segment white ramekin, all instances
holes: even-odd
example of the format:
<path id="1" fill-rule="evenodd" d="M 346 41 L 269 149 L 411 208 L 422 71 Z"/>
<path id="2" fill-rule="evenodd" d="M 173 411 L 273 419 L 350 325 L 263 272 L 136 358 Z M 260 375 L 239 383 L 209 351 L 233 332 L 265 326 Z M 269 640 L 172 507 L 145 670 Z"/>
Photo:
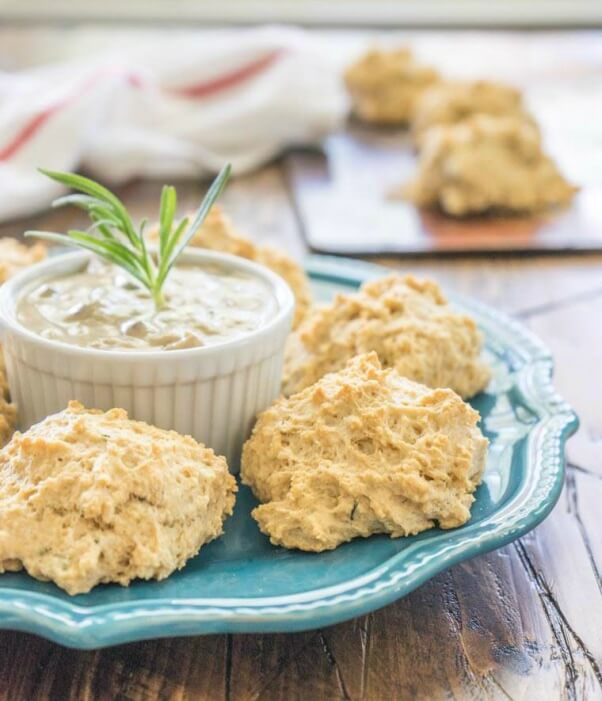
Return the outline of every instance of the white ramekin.
<path id="1" fill-rule="evenodd" d="M 233 472 L 238 472 L 241 445 L 248 436 L 257 413 L 266 408 L 279 395 L 285 340 L 290 330 L 294 307 L 294 296 L 285 281 L 267 268 L 238 257 L 192 248 L 182 255 L 182 263 L 209 262 L 221 263 L 261 278 L 269 284 L 277 300 L 279 310 L 266 326 L 243 336 L 214 346 L 170 351 L 126 351 L 89 349 L 42 338 L 21 325 L 16 319 L 16 303 L 22 291 L 33 283 L 81 269 L 91 257 L 88 253 L 78 252 L 56 255 L 21 272 L 0 288 L 0 322 L 5 360 L 11 394 L 18 407 L 19 427 L 22 431 L 47 416 L 64 409 L 70 399 L 76 399 L 86 406 L 105 410 L 114 407 L 126 408 L 130 417 L 192 436 L 226 457 Z"/>

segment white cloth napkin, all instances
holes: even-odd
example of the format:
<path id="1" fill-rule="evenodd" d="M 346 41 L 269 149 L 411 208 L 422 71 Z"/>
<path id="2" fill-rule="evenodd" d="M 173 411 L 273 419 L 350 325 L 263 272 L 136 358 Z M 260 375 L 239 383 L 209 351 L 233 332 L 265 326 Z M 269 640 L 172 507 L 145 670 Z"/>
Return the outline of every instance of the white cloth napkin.
<path id="1" fill-rule="evenodd" d="M 173 36 L 151 44 L 145 39 L 97 56 L 13 73 L 0 73 L 0 221 L 27 214 L 48 205 L 61 191 L 60 187 L 37 172 L 38 166 L 58 170 L 82 170 L 112 185 L 140 175 L 158 178 L 197 177 L 216 172 L 228 160 L 236 173 L 247 172 L 272 158 L 289 145 L 314 143 L 339 126 L 347 110 L 338 69 L 318 41 L 304 32 L 284 27 L 222 31 L 201 38 Z"/>

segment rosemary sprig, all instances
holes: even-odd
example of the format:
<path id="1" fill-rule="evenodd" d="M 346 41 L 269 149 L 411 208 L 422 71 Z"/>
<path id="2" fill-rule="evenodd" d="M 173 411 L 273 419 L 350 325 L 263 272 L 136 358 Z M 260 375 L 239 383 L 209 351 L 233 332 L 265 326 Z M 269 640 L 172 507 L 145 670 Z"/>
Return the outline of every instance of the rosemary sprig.
<path id="1" fill-rule="evenodd" d="M 174 226 L 177 203 L 176 189 L 171 186 L 164 186 L 161 194 L 159 218 L 159 243 L 157 252 L 153 255 L 148 250 L 144 234 L 145 220 L 136 228 L 124 204 L 109 190 L 92 180 L 77 174 L 39 169 L 44 175 L 78 192 L 58 198 L 53 203 L 54 207 L 70 204 L 87 211 L 92 223 L 87 231 L 73 229 L 64 234 L 53 232 L 27 231 L 24 236 L 32 236 L 65 245 L 76 246 L 93 252 L 104 259 L 122 268 L 149 290 L 156 308 L 161 308 L 164 303 L 162 288 L 169 273 L 178 258 L 203 222 L 230 177 L 231 168 L 228 163 L 222 169 L 210 187 L 199 208 L 191 219 L 185 218 Z"/>

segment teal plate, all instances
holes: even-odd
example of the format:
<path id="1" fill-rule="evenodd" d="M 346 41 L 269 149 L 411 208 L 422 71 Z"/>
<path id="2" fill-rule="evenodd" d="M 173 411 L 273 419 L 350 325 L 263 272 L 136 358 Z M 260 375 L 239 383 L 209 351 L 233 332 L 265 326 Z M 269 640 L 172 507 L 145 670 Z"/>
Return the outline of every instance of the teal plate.
<path id="1" fill-rule="evenodd" d="M 32 632 L 73 648 L 94 648 L 150 638 L 229 632 L 287 632 L 326 626 L 364 614 L 399 599 L 441 571 L 458 562 L 499 547 L 523 535 L 543 520 L 559 497 L 563 481 L 565 439 L 575 431 L 579 421 L 569 406 L 556 394 L 551 383 L 552 359 L 546 348 L 517 322 L 474 301 L 450 295 L 455 307 L 474 316 L 485 334 L 487 358 L 494 370 L 490 388 L 471 403 L 482 414 L 482 427 L 491 443 L 484 481 L 477 491 L 470 521 L 459 529 L 444 531 L 434 529 L 412 537 L 393 540 L 383 535 L 352 542 L 324 554 L 309 554 L 273 547 L 259 531 L 248 513 L 256 502 L 246 487 L 241 489 L 234 516 L 226 522 L 225 535 L 209 545 L 181 571 L 162 582 L 137 582 L 128 588 L 102 585 L 88 594 L 70 597 L 50 583 L 39 582 L 22 573 L 0 575 L 0 627 Z M 342 259 L 315 257 L 307 262 L 317 299 L 326 300 L 339 291 L 351 291 L 367 279 L 383 275 L 384 268 Z"/>

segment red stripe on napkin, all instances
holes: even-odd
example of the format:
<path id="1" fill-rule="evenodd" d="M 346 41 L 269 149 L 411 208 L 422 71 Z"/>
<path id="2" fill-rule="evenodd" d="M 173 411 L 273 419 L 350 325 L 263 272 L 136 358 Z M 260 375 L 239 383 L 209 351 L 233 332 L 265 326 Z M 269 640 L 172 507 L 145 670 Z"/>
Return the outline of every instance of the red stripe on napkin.
<path id="1" fill-rule="evenodd" d="M 274 51 L 269 54 L 230 72 L 217 77 L 194 85 L 178 88 L 171 88 L 167 90 L 171 93 L 185 97 L 198 98 L 211 96 L 222 91 L 236 86 L 240 84 L 262 72 L 272 65 L 282 55 L 283 50 L 279 49 Z"/>
<path id="2" fill-rule="evenodd" d="M 69 101 L 63 100 L 32 117 L 4 148 L 0 150 L 0 161 L 8 160 L 23 146 L 30 140 L 51 116 Z"/>
<path id="3" fill-rule="evenodd" d="M 69 104 L 95 84 L 103 74 L 99 73 L 91 77 L 75 92 L 65 97 L 36 114 L 30 119 L 4 147 L 0 149 L 0 162 L 8 160 L 24 146 L 41 128 L 54 114 Z"/>
<path id="4" fill-rule="evenodd" d="M 197 84 L 180 88 L 165 88 L 166 92 L 184 97 L 199 98 L 210 96 L 243 83 L 265 70 L 279 58 L 284 51 L 280 49 L 272 52 L 231 72 Z M 75 93 L 50 106 L 32 117 L 0 151 L 0 162 L 8 160 L 16 154 L 26 143 L 30 141 L 48 120 L 57 112 L 70 103 L 93 85 L 105 73 L 100 73 L 90 79 Z M 139 76 L 127 73 L 126 78 L 132 86 L 138 88 L 142 86 L 142 81 Z"/>

